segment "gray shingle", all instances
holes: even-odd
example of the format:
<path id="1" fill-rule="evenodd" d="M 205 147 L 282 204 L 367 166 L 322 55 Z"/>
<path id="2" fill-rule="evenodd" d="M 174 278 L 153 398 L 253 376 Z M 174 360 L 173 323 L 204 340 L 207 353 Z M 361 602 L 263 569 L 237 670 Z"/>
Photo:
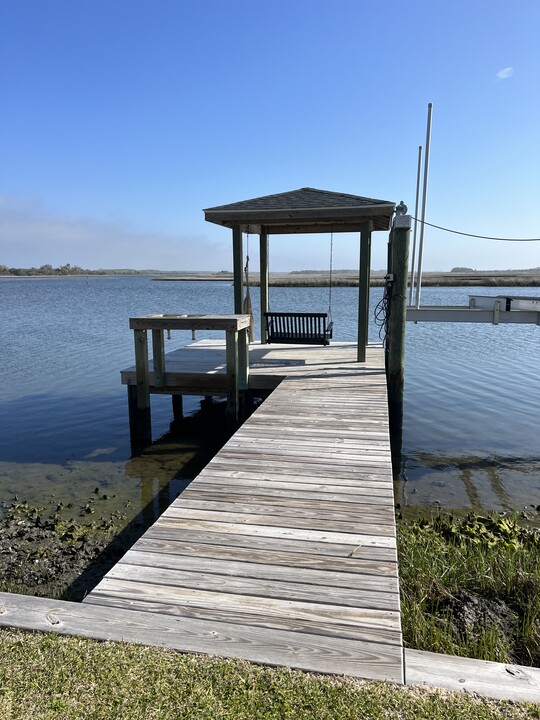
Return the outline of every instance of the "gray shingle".
<path id="1" fill-rule="evenodd" d="M 224 212 L 280 210 L 324 209 L 352 208 L 394 205 L 393 201 L 388 201 L 306 187 L 292 191 L 255 198 L 205 209 L 205 212 L 217 211 Z"/>

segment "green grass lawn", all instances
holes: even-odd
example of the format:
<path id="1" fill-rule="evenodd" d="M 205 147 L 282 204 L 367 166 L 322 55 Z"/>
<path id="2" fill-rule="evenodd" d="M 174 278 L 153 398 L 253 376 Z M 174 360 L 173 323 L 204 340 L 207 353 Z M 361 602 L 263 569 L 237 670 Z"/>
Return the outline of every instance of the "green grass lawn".
<path id="1" fill-rule="evenodd" d="M 160 649 L 17 631 L 0 630 L 0 719 L 5 720 L 114 720 L 248 720 L 266 719 L 285 720 L 336 720 L 382 719 L 449 720 L 503 718 L 507 720 L 532 720 L 540 717 L 540 705 L 483 700 L 466 694 L 413 688 L 405 688 L 379 682 L 367 682 L 306 674 L 299 671 L 261 667 L 245 662 L 182 654 Z"/>

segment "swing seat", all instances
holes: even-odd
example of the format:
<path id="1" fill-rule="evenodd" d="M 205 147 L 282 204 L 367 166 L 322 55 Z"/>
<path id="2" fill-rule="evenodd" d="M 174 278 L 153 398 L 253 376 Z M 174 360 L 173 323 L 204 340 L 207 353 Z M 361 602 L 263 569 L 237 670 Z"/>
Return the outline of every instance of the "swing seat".
<path id="1" fill-rule="evenodd" d="M 299 313 L 277 312 L 265 312 L 266 332 L 267 343 L 328 345 L 332 337 L 333 322 L 328 322 L 328 313 Z"/>

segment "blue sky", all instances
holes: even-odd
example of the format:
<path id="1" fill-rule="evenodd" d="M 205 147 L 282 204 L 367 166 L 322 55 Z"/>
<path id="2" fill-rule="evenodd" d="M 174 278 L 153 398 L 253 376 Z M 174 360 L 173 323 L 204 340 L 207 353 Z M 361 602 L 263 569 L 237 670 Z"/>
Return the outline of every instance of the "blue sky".
<path id="1" fill-rule="evenodd" d="M 540 156 L 540 4 L 537 0 L 425 2 L 341 0 L 199 0 L 0 0 L 0 263 L 15 266 L 71 263 L 90 268 L 105 267 L 220 270 L 231 267 L 230 231 L 204 222 L 202 208 L 307 186 L 406 203 L 414 211 L 418 145 L 424 144 L 427 102 L 434 103 L 427 221 L 481 235 L 539 238 Z M 427 229 L 424 269 L 447 270 L 457 265 L 488 269 L 540 266 L 540 243 L 504 243 L 467 239 Z M 329 238 L 310 235 L 271 239 L 271 271 L 325 267 L 328 263 Z M 335 267 L 355 267 L 358 262 L 357 238 L 340 236 L 335 242 Z M 386 237 L 380 232 L 373 237 L 373 268 L 385 267 Z"/>

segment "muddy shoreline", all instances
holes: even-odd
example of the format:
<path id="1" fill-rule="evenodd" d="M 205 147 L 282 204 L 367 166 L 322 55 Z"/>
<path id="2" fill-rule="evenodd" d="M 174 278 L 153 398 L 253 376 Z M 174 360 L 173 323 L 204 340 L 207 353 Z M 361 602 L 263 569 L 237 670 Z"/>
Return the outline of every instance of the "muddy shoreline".
<path id="1" fill-rule="evenodd" d="M 97 487 L 95 496 L 76 508 L 70 503 L 64 505 L 52 499 L 44 506 L 34 506 L 25 501 L 16 500 L 3 506 L 0 521 L 0 586 L 3 591 L 53 598 L 81 601 L 113 563 L 118 561 L 127 548 L 126 541 L 126 530 L 131 536 L 132 543 L 142 529 L 140 523 L 131 520 L 126 526 L 126 516 L 118 512 L 106 513 L 106 495 Z M 92 521 L 86 519 L 97 511 L 100 516 Z M 124 541 L 122 545 L 117 541 L 122 535 Z"/>
<path id="2" fill-rule="evenodd" d="M 225 402 L 202 401 L 200 410 L 171 425 L 170 431 L 129 460 L 130 472 L 139 480 L 135 496 L 131 486 L 124 487 L 107 473 L 90 473 L 84 468 L 64 469 L 68 484 L 55 487 L 53 482 L 43 494 L 29 498 L 13 494 L 0 503 L 0 591 L 75 601 L 81 601 L 149 527 L 183 489 L 195 478 L 230 436 L 225 425 Z"/>

